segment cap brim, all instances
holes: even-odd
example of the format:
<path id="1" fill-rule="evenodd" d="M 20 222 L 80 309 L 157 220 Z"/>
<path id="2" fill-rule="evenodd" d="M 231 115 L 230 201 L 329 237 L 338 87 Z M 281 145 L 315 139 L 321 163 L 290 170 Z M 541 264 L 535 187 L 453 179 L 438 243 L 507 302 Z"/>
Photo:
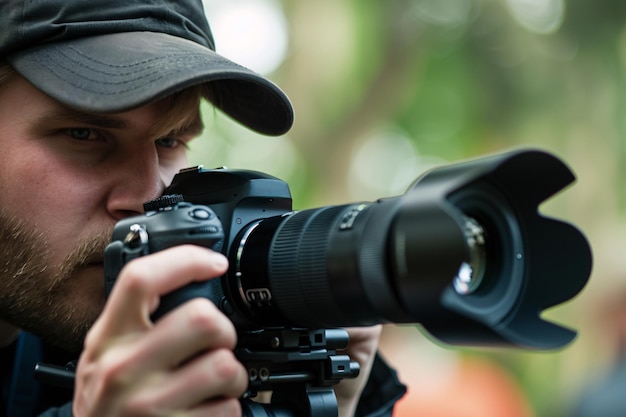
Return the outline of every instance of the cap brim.
<path id="1" fill-rule="evenodd" d="M 281 135 L 288 131 L 293 123 L 293 109 L 287 96 L 274 84 L 260 75 L 221 56 L 206 47 L 178 37 L 156 32 L 126 32 L 103 35 L 44 45 L 21 52 L 8 58 L 10 64 L 23 76 L 39 89 L 65 105 L 95 112 L 119 112 L 132 109 L 193 85 L 212 82 L 213 101 L 216 106 L 233 118 L 252 129 L 266 135 Z"/>

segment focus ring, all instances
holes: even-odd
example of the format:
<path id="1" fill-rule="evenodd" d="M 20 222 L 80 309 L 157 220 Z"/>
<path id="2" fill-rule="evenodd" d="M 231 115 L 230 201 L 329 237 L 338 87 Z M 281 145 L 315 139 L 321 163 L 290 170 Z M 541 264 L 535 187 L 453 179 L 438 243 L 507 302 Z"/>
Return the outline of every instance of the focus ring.
<path id="1" fill-rule="evenodd" d="M 345 209 L 345 206 L 332 206 L 319 209 L 306 210 L 296 213 L 282 223 L 275 236 L 269 256 L 268 272 L 272 279 L 273 300 L 279 300 L 279 307 L 287 318 L 298 325 L 311 327 L 324 326 L 320 320 L 325 316 L 338 317 L 341 313 L 334 304 L 328 279 L 328 266 L 326 261 L 328 257 L 329 235 L 335 230 L 331 225 L 339 212 Z"/>

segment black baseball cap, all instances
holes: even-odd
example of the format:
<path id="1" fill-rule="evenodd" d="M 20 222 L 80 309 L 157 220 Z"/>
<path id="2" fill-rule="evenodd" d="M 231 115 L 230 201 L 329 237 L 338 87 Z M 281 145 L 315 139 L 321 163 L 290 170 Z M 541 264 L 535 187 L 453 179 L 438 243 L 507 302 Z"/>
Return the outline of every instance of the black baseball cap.
<path id="1" fill-rule="evenodd" d="M 0 60 L 5 60 L 20 74 L 40 90 L 67 106 L 95 112 L 119 112 L 132 109 L 193 85 L 211 82 L 210 101 L 228 115 L 252 129 L 266 135 L 280 135 L 288 131 L 293 123 L 293 111 L 290 101 L 282 90 L 266 78 L 215 53 L 214 40 L 200 0 L 0 0 Z"/>

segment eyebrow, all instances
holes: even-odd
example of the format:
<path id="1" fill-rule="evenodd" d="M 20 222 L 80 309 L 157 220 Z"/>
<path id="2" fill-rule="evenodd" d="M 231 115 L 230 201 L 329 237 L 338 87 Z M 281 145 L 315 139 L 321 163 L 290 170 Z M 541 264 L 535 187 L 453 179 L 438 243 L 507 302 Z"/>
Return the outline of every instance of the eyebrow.
<path id="1" fill-rule="evenodd" d="M 112 115 L 89 113 L 74 109 L 64 107 L 49 111 L 40 118 L 40 122 L 70 121 L 82 123 L 88 125 L 106 129 L 128 129 L 131 125 L 128 120 Z M 178 127 L 171 129 L 165 134 L 160 136 L 177 135 L 198 136 L 204 129 L 204 125 L 201 118 L 198 114 L 189 125 Z"/>
<path id="2" fill-rule="evenodd" d="M 59 109 L 54 109 L 42 116 L 40 120 L 44 122 L 63 121 L 69 120 L 86 124 L 102 128 L 115 129 L 125 129 L 129 127 L 129 124 L 127 120 L 114 116 L 110 115 L 96 114 L 88 113 L 68 108 L 61 108 Z"/>
<path id="3" fill-rule="evenodd" d="M 171 129 L 168 135 L 173 135 L 190 136 L 194 137 L 199 135 L 203 132 L 204 128 L 204 124 L 200 116 L 197 115 L 192 122 L 187 125 Z"/>

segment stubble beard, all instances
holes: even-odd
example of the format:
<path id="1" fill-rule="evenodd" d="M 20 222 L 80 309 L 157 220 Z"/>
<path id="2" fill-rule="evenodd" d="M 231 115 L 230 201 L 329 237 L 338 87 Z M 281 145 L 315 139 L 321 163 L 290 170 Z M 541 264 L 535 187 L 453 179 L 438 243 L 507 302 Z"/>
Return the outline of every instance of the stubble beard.
<path id="1" fill-rule="evenodd" d="M 110 239 L 110 232 L 95 235 L 78 242 L 60 266 L 50 266 L 51 247 L 45 236 L 41 232 L 34 230 L 18 220 L 0 212 L 0 302 L 0 319 L 39 336 L 46 342 L 72 353 L 79 353 L 82 349 L 84 337 L 102 309 L 105 298 L 103 286 L 104 277 L 99 277 L 103 289 L 87 294 L 78 290 L 82 288 L 95 288 L 92 283 L 80 282 L 76 273 L 89 264 L 102 259 L 104 250 Z M 76 297 L 85 297 L 88 299 L 76 299 Z"/>

